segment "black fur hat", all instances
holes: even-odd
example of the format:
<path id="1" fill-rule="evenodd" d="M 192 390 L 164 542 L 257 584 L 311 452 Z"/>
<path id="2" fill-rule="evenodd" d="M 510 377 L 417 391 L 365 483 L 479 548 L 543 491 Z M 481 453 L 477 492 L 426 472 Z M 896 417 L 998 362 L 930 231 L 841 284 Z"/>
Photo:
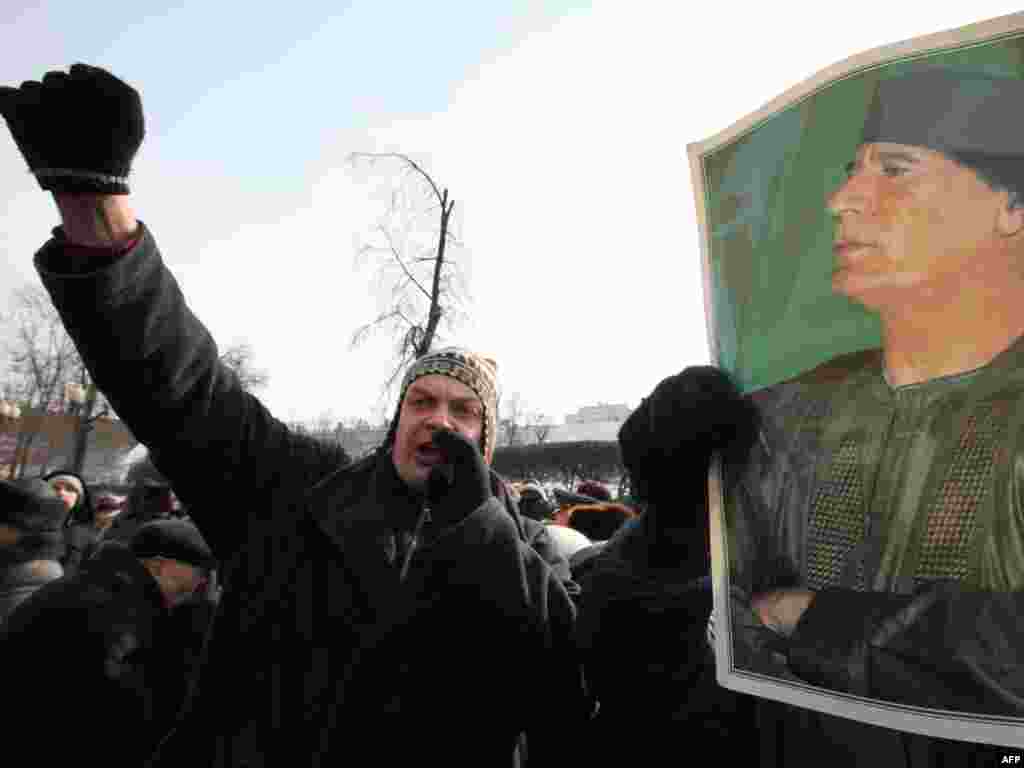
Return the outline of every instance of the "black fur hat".
<path id="1" fill-rule="evenodd" d="M 175 560 L 204 568 L 216 568 L 216 561 L 212 552 L 196 526 L 188 521 L 178 520 L 158 520 L 141 526 L 131 538 L 131 548 L 137 558 L 161 557 Z"/>

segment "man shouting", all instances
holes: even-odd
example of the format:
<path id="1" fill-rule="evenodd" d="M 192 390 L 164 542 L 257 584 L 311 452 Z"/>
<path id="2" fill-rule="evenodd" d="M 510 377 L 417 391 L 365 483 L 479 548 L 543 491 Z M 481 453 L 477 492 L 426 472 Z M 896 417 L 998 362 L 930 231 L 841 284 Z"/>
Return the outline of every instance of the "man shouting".
<path id="1" fill-rule="evenodd" d="M 552 732 L 587 709 L 570 641 L 574 616 L 567 565 L 552 554 L 542 530 L 522 519 L 489 465 L 495 441 L 496 369 L 491 360 L 455 347 L 420 358 L 407 372 L 391 434 L 376 454 L 348 467 L 341 449 L 290 432 L 220 363 L 212 336 L 189 309 L 157 248 L 153 234 L 136 218 L 129 201 L 128 173 L 145 132 L 140 93 L 104 70 L 79 64 L 0 92 L 0 110 L 39 185 L 54 194 L 63 223 L 35 257 L 37 269 L 95 381 L 174 487 L 225 569 L 226 588 L 189 706 L 154 758 L 153 765 L 290 766 L 340 765 L 350 756 L 381 765 L 401 765 L 428 758 L 445 765 L 522 765 L 524 740 L 531 766 L 554 759 Z"/>

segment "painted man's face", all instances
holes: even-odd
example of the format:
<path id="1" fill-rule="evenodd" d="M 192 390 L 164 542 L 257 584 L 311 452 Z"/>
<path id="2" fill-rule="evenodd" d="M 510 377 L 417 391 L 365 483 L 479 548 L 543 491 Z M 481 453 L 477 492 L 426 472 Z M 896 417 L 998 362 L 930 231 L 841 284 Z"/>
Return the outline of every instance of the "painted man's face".
<path id="1" fill-rule="evenodd" d="M 955 295 L 963 271 L 979 261 L 979 254 L 997 235 L 996 223 L 1000 210 L 1006 210 L 1007 193 L 994 191 L 970 169 L 961 165 L 944 154 L 921 147 L 889 143 L 863 144 L 848 168 L 849 178 L 827 198 L 827 206 L 835 218 L 833 290 L 871 308 L 899 307 L 917 299 L 930 297 L 941 301 L 944 296 Z"/>
<path id="2" fill-rule="evenodd" d="M 399 476 L 411 487 L 422 491 L 432 467 L 445 461 L 445 457 L 431 442 L 433 431 L 442 428 L 457 432 L 479 444 L 483 429 L 483 404 L 471 388 L 452 377 L 436 374 L 430 374 L 416 379 L 407 389 L 399 414 L 399 421 L 392 453 L 392 458 Z"/>

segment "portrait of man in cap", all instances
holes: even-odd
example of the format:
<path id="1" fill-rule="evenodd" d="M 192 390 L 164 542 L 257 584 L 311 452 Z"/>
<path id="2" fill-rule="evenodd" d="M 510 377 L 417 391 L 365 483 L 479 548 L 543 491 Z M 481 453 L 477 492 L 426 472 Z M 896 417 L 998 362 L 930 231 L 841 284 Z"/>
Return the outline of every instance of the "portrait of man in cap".
<path id="1" fill-rule="evenodd" d="M 830 245 L 829 283 L 817 282 L 818 296 L 806 302 L 803 322 L 818 327 L 812 311 L 838 305 L 877 335 L 862 334 L 854 344 L 834 327 L 836 352 L 790 375 L 747 386 L 763 418 L 761 440 L 750 464 L 722 480 L 723 570 L 728 569 L 728 605 L 716 604 L 716 623 L 728 612 L 728 641 L 718 647 L 721 664 L 751 681 L 769 677 L 792 685 L 792 693 L 776 698 L 804 705 L 803 692 L 823 689 L 843 695 L 810 706 L 888 728 L 1005 745 L 1014 742 L 1009 730 L 963 730 L 963 722 L 993 724 L 1024 717 L 1024 634 L 1019 620 L 1024 606 L 1024 233 L 1024 73 L 991 65 L 997 54 L 973 67 L 961 54 L 898 63 L 850 78 L 801 112 L 786 114 L 799 143 L 814 138 L 808 126 L 843 94 L 862 98 L 856 138 L 842 176 L 824 192 L 825 233 Z M 799 731 L 823 733 L 823 744 L 846 745 L 853 754 L 900 755 L 918 753 L 937 759 L 936 740 L 843 726 L 824 716 L 825 725 Z M 906 714 L 930 710 L 932 725 L 906 726 Z M 1020 39 L 1002 43 L 1004 59 L 1020 61 Z M 768 253 L 754 233 L 744 244 L 756 260 Z M 826 155 L 823 141 L 803 153 L 820 162 Z M 955 731 L 935 711 L 964 716 Z M 791 169 L 802 160 L 797 149 L 778 163 Z M 822 272 L 821 248 L 803 261 Z M 765 206 L 742 180 L 727 182 Z M 883 702 L 869 717 L 856 701 Z M 795 724 L 795 717 L 780 716 L 779 734 Z M 779 266 L 800 283 L 799 266 Z M 780 248 L 773 256 L 797 260 Z"/>

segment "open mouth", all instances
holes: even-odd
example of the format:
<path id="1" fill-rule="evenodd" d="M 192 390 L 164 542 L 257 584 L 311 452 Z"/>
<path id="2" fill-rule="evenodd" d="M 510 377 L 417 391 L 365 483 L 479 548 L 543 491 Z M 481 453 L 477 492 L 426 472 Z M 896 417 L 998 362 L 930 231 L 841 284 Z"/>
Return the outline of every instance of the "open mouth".
<path id="1" fill-rule="evenodd" d="M 426 443 L 417 447 L 415 454 L 416 461 L 422 465 L 432 466 L 445 462 L 445 455 L 439 448 L 430 443 Z"/>

